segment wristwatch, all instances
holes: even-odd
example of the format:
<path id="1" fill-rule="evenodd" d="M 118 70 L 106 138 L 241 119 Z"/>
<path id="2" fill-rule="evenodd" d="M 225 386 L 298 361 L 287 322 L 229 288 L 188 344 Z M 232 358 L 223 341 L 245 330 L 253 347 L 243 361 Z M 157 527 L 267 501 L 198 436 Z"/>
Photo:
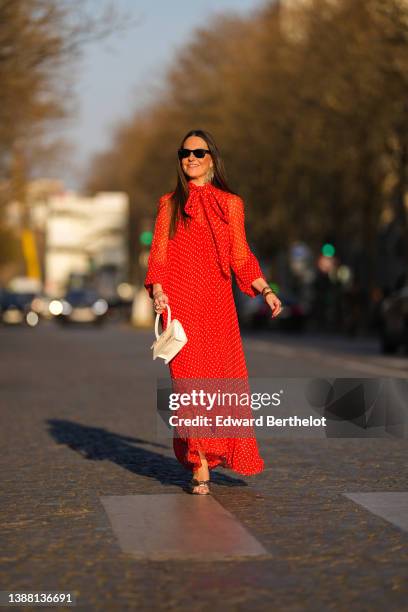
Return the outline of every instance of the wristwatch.
<path id="1" fill-rule="evenodd" d="M 264 299 L 266 295 L 270 293 L 273 293 L 273 290 L 269 287 L 271 286 L 267 286 L 262 289 L 261 293 Z"/>

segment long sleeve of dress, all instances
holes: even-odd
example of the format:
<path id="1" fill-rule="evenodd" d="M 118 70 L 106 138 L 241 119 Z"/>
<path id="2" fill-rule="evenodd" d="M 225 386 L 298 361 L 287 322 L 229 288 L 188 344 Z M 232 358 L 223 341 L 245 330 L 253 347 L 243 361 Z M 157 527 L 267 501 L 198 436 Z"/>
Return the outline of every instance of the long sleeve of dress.
<path id="1" fill-rule="evenodd" d="M 144 281 L 144 286 L 148 292 L 150 298 L 153 298 L 153 284 L 158 283 L 162 285 L 164 291 L 167 283 L 167 256 L 168 238 L 170 222 L 170 211 L 169 200 L 164 196 L 158 201 L 157 211 L 152 242 L 148 260 L 147 271 Z"/>
<path id="2" fill-rule="evenodd" d="M 267 282 L 259 263 L 257 259 L 252 252 L 247 242 L 245 228 L 245 218 L 244 201 L 239 196 L 233 195 L 229 203 L 229 221 L 230 243 L 230 265 L 234 273 L 239 289 L 243 292 L 251 297 L 256 297 L 260 292 L 252 286 L 252 282 L 258 278 L 262 278 Z"/>

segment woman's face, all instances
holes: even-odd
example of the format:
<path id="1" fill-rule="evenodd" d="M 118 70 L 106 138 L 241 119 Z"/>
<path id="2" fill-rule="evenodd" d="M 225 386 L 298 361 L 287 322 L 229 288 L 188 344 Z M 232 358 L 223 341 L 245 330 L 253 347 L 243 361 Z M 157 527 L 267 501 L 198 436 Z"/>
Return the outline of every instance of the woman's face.
<path id="1" fill-rule="evenodd" d="M 181 160 L 182 168 L 186 175 L 191 179 L 205 178 L 210 168 L 213 167 L 213 161 L 210 153 L 206 154 L 204 158 L 196 158 L 191 152 L 189 156 Z M 191 136 L 184 141 L 183 148 L 192 150 L 199 149 L 204 149 L 208 150 L 208 146 L 205 140 L 196 136 Z"/>

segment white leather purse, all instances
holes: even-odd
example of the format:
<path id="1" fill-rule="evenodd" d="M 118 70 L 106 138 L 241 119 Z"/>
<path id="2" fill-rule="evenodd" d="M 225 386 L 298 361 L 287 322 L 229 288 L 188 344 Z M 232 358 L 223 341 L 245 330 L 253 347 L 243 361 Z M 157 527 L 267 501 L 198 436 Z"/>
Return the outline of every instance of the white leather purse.
<path id="1" fill-rule="evenodd" d="M 181 323 L 177 319 L 171 320 L 171 311 L 169 305 L 165 304 L 168 309 L 168 319 L 166 329 L 159 335 L 158 330 L 158 326 L 160 315 L 161 314 L 157 313 L 155 323 L 155 333 L 156 339 L 150 348 L 153 349 L 153 360 L 159 357 L 164 359 L 166 364 L 183 348 L 187 341 L 187 337 Z"/>

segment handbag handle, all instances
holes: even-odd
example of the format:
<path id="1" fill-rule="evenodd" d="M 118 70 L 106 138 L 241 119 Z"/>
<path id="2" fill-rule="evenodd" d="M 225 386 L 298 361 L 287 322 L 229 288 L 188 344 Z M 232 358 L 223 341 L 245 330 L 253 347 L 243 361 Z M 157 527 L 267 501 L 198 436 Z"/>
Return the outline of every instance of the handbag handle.
<path id="1" fill-rule="evenodd" d="M 155 324 L 155 334 L 157 340 L 159 338 L 158 327 L 159 319 L 161 315 L 161 313 L 157 313 L 156 315 Z M 166 330 L 169 325 L 170 325 L 171 321 L 171 310 L 169 305 L 167 304 L 164 305 L 168 308 L 168 313 L 169 317 L 168 318 Z"/>

